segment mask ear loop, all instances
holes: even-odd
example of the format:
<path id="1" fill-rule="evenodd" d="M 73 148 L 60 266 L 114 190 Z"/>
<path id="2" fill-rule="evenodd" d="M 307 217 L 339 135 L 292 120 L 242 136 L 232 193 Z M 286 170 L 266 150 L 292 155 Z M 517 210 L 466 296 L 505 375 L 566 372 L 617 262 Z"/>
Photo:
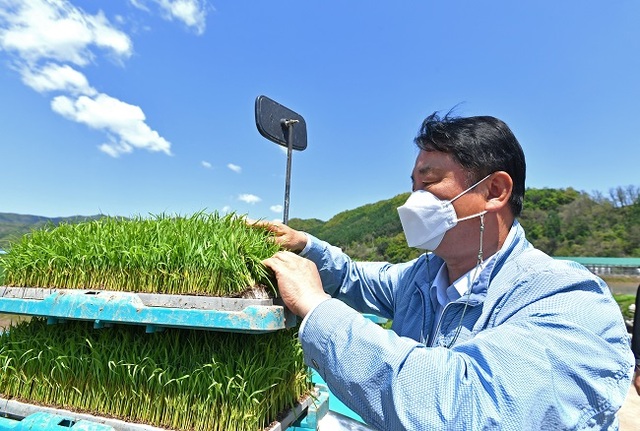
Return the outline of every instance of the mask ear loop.
<path id="1" fill-rule="evenodd" d="M 474 281 L 477 274 L 477 270 L 479 267 L 483 262 L 483 239 L 485 226 L 484 221 L 484 216 L 487 212 L 485 210 L 480 216 L 480 241 L 478 255 L 477 257 L 476 274 L 474 274 Z"/>
<path id="2" fill-rule="evenodd" d="M 460 193 L 449 201 L 449 202 L 453 202 L 454 201 L 474 188 L 492 175 L 493 174 L 489 174 L 465 190 Z"/>
<path id="3" fill-rule="evenodd" d="M 476 267 L 475 267 L 472 281 L 470 282 L 472 286 L 478 275 L 480 267 L 483 262 L 483 239 L 485 226 L 484 222 L 484 218 L 485 212 L 480 214 L 480 241 Z M 450 348 L 457 339 L 461 331 L 462 323 L 468 307 L 469 302 L 469 298 L 471 294 L 471 285 L 465 294 L 467 298 L 454 336 L 446 348 Z"/>

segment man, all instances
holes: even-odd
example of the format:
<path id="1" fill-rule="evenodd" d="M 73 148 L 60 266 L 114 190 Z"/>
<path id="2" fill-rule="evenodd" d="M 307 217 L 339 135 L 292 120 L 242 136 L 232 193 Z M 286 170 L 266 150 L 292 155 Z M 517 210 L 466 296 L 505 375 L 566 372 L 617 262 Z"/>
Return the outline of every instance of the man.
<path id="1" fill-rule="evenodd" d="M 554 260 L 529 244 L 518 221 L 525 189 L 525 160 L 521 147 L 506 124 L 493 117 L 450 118 L 433 114 L 425 120 L 415 141 L 420 150 L 412 173 L 413 193 L 398 210 L 409 245 L 433 251 L 410 262 L 399 264 L 354 262 L 339 249 L 306 234 L 276 223 L 269 225 L 277 242 L 287 248 L 263 262 L 274 271 L 285 305 L 303 319 L 299 334 L 307 363 L 318 371 L 333 393 L 371 425 L 382 430 L 491 429 L 529 430 L 538 429 L 618 429 L 617 414 L 629 387 L 633 360 L 623 318 L 605 283 L 578 264 Z M 373 313 L 393 320 L 392 330 L 384 330 L 358 313 Z"/>

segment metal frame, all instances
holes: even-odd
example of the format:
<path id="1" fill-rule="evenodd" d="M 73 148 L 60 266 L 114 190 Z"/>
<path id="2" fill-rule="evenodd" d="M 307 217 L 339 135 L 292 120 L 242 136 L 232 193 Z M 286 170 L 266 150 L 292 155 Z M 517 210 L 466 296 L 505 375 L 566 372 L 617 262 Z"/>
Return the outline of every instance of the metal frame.
<path id="1" fill-rule="evenodd" d="M 67 410 L 31 404 L 9 399 L 0 398 L 0 431 L 29 431 L 33 430 L 44 431 L 170 431 L 163 428 L 154 427 L 149 425 L 126 422 L 121 420 Z M 278 421 L 268 427 L 264 431 L 309 431 L 318 429 L 318 423 L 328 412 L 329 392 L 325 386 L 317 385 L 314 392 L 298 403 L 292 408 Z"/>
<path id="2" fill-rule="evenodd" d="M 50 289 L 0 286 L 0 312 L 4 313 L 47 317 L 50 323 L 60 323 L 66 320 L 78 320 L 93 321 L 96 329 L 118 324 L 144 325 L 149 333 L 166 328 L 185 328 L 255 333 L 270 332 L 296 326 L 297 317 L 282 305 L 271 299 L 253 299 L 154 294 L 95 290 L 65 289 Z"/>

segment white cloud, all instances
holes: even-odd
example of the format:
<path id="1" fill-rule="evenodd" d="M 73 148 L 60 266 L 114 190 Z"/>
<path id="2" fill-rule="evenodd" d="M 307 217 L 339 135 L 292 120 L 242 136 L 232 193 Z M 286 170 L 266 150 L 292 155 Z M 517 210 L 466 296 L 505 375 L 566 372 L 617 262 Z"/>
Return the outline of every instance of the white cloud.
<path id="1" fill-rule="evenodd" d="M 263 200 L 259 197 L 255 195 L 251 194 L 242 194 L 238 196 L 238 200 L 242 201 L 249 204 L 254 204 L 262 201 Z"/>
<path id="2" fill-rule="evenodd" d="M 281 205 L 273 205 L 269 207 L 272 212 L 278 213 L 282 213 L 283 211 L 283 206 Z"/>
<path id="3" fill-rule="evenodd" d="M 83 95 L 74 100 L 66 96 L 56 96 L 50 104 L 53 110 L 64 117 L 86 125 L 94 129 L 103 130 L 109 133 L 112 142 L 100 145 L 101 150 L 114 157 L 125 153 L 129 153 L 134 149 L 143 149 L 151 151 L 161 151 L 171 156 L 170 148 L 171 144 L 145 123 L 145 115 L 140 107 L 128 104 L 105 94 L 98 94 L 96 97 L 91 97 Z"/>
<path id="4" fill-rule="evenodd" d="M 152 2 L 158 5 L 161 9 L 165 18 L 169 20 L 177 20 L 191 28 L 198 34 L 204 33 L 206 25 L 207 1 L 205 0 L 129 0 L 133 6 L 145 11 L 150 11 L 146 4 Z"/>
<path id="5" fill-rule="evenodd" d="M 230 163 L 226 166 L 231 170 L 237 173 L 241 173 L 242 169 L 240 166 Z"/>
<path id="6" fill-rule="evenodd" d="M 226 214 L 232 211 L 232 208 L 229 206 L 224 206 L 221 210 L 222 213 L 225 214 Z"/>
<path id="7" fill-rule="evenodd" d="M 204 32 L 206 15 L 204 7 L 204 2 L 197 0 L 161 0 L 160 4 L 162 8 L 169 12 L 171 16 L 181 21 L 190 27 L 195 29 L 199 35 Z"/>
<path id="8" fill-rule="evenodd" d="M 134 150 L 131 146 L 123 142 L 111 142 L 109 143 L 104 143 L 98 146 L 99 149 L 112 157 L 116 158 L 123 154 L 131 153 Z"/>
<path id="9" fill-rule="evenodd" d="M 211 169 L 212 168 L 212 164 L 210 162 L 206 161 L 202 160 L 204 161 L 201 161 L 201 165 L 205 168 L 207 169 Z"/>
<path id="10" fill-rule="evenodd" d="M 95 57 L 90 47 L 95 46 L 106 50 L 120 58 L 132 55 L 132 44 L 128 35 L 112 26 L 101 11 L 94 15 L 88 14 L 64 0 L 0 0 L 0 47 L 4 50 L 17 53 L 20 58 L 32 64 L 43 59 L 50 59 L 62 62 L 67 62 L 82 66 L 87 64 Z"/>
<path id="11" fill-rule="evenodd" d="M 119 62 L 131 56 L 134 50 L 130 37 L 110 21 L 102 11 L 91 15 L 67 0 L 0 0 L 0 50 L 14 55 L 13 65 L 19 72 L 24 83 L 39 93 L 54 92 L 62 93 L 51 100 L 52 110 L 68 119 L 105 132 L 110 141 L 99 146 L 100 150 L 114 157 L 140 149 L 171 154 L 169 141 L 147 125 L 145 115 L 140 107 L 116 99 L 95 89 L 84 74 L 77 69 L 92 63 L 98 54 L 106 54 Z M 200 33 L 204 32 L 206 13 L 205 0 L 147 0 L 154 2 L 172 19 L 179 20 Z M 134 6 L 147 10 L 145 6 L 146 0 L 130 0 Z M 115 16 L 115 23 L 124 23 L 122 16 Z"/>
<path id="12" fill-rule="evenodd" d="M 68 65 L 60 65 L 52 63 L 48 63 L 42 68 L 35 67 L 31 69 L 25 68 L 22 72 L 22 79 L 24 83 L 33 89 L 41 93 L 52 91 L 60 91 L 76 95 L 84 94 L 87 95 L 94 95 L 98 92 L 89 85 L 88 81 L 84 74 L 74 69 Z"/>
<path id="13" fill-rule="evenodd" d="M 149 10 L 144 3 L 144 0 L 129 0 L 129 3 L 133 6 L 141 10 L 147 11 L 148 12 Z"/>

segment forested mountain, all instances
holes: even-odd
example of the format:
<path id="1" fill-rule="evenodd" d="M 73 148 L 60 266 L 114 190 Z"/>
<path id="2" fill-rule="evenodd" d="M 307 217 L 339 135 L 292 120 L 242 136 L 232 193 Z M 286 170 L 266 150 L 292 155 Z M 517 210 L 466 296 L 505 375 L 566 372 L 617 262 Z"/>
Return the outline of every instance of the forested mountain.
<path id="1" fill-rule="evenodd" d="M 637 187 L 628 187 L 611 190 L 609 199 L 599 195 L 590 195 L 570 189 L 563 190 L 547 189 L 529 189 L 525 195 L 525 205 L 521 219 L 521 223 L 526 230 L 529 240 L 539 248 L 551 255 L 563 256 L 632 257 L 640 257 L 640 199 Z"/>
<path id="2" fill-rule="evenodd" d="M 530 241 L 540 249 L 553 256 L 640 257 L 640 188 L 633 186 L 611 189 L 608 197 L 598 194 L 592 195 L 572 189 L 527 189 L 524 208 L 520 220 Z M 289 225 L 297 229 L 304 230 L 343 249 L 353 257 L 360 260 L 368 260 L 398 262 L 417 257 L 421 251 L 407 247 L 396 208 L 406 202 L 409 192 L 388 199 L 342 212 L 325 222 L 317 219 L 290 219 Z M 51 218 L 0 213 L 0 248 L 7 248 L 9 239 L 14 239 L 34 228 L 62 222 L 75 222 L 102 217 L 101 215 L 86 217 Z"/>
<path id="3" fill-rule="evenodd" d="M 630 186 L 611 189 L 609 198 L 599 194 L 593 195 L 571 189 L 526 189 L 524 209 L 519 219 L 527 234 L 528 239 L 537 247 L 553 256 L 636 257 L 640 257 L 640 189 Z M 291 219 L 289 225 L 297 229 L 304 230 L 341 248 L 353 257 L 362 260 L 379 260 L 398 262 L 419 256 L 420 251 L 408 248 L 396 210 L 408 198 L 409 192 L 390 199 L 340 213 L 328 221 Z"/>
<path id="4" fill-rule="evenodd" d="M 102 217 L 102 215 L 88 216 L 56 217 L 52 218 L 33 215 L 26 215 L 11 213 L 0 213 L 0 249 L 7 247 L 10 241 L 16 239 L 33 229 L 51 225 L 57 225 L 61 223 L 75 223 Z"/>

